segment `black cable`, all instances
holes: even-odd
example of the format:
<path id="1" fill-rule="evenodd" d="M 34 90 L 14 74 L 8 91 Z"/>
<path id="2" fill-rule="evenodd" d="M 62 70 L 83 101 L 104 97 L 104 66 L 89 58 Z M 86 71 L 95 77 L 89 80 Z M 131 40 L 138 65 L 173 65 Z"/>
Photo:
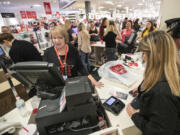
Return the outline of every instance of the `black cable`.
<path id="1" fill-rule="evenodd" d="M 70 131 L 77 132 L 86 130 L 91 129 L 98 128 L 96 127 L 101 127 L 105 125 L 105 121 L 100 121 L 98 124 L 90 127 L 80 129 L 76 129 L 68 128 Z"/>

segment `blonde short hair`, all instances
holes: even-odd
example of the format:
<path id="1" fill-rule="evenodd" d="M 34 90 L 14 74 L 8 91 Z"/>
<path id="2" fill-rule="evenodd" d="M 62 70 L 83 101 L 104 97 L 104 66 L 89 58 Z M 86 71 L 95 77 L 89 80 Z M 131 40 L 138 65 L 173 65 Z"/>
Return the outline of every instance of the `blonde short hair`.
<path id="1" fill-rule="evenodd" d="M 65 41 L 66 45 L 69 41 L 69 39 L 68 34 L 64 26 L 58 26 L 54 27 L 52 30 L 51 28 L 50 34 L 52 39 L 52 35 L 58 35 L 58 34 L 62 35 L 65 39 Z"/>

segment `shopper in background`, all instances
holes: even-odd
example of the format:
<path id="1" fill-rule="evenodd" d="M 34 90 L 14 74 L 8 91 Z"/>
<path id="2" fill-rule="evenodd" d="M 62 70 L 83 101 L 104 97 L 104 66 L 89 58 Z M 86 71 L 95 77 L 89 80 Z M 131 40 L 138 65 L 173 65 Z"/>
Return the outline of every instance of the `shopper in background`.
<path id="1" fill-rule="evenodd" d="M 139 18 L 137 18 L 134 23 L 133 28 L 136 32 L 138 32 L 140 27 L 139 22 Z"/>
<path id="2" fill-rule="evenodd" d="M 126 24 L 125 30 L 124 28 L 121 32 L 122 40 L 121 38 L 121 42 L 123 42 L 124 44 L 125 40 L 127 40 L 131 34 L 133 30 L 132 29 L 132 24 L 129 20 Z"/>
<path id="3" fill-rule="evenodd" d="M 4 33 L 11 33 L 12 32 L 10 28 L 7 26 L 2 26 L 1 28 L 1 32 Z M 3 49 L 7 57 L 8 55 L 9 57 L 9 52 L 10 48 L 3 45 L 0 45 Z"/>
<path id="4" fill-rule="evenodd" d="M 53 63 L 57 66 L 60 67 L 60 71 L 63 77 L 66 78 L 78 76 L 78 72 L 79 73 L 82 75 L 87 75 L 89 79 L 90 79 L 92 84 L 98 87 L 102 87 L 104 85 L 100 82 L 97 82 L 85 69 L 80 58 L 79 54 L 77 49 L 71 45 L 68 45 L 68 34 L 65 28 L 61 26 L 62 27 L 55 27 L 55 28 L 51 30 L 51 36 L 54 46 L 49 48 L 45 51 L 44 57 L 44 61 L 51 62 L 49 63 Z"/>
<path id="5" fill-rule="evenodd" d="M 126 16 L 122 24 L 122 29 L 125 29 L 126 27 L 126 23 L 128 22 L 128 18 Z"/>
<path id="6" fill-rule="evenodd" d="M 151 32 L 156 31 L 156 28 L 155 30 L 154 25 L 152 21 L 147 21 L 146 26 L 146 28 L 142 31 L 140 39 L 141 37 L 141 39 L 146 36 Z"/>
<path id="7" fill-rule="evenodd" d="M 121 36 L 114 22 L 115 21 L 109 21 L 109 24 L 106 30 L 104 35 L 104 39 L 103 40 L 105 41 L 105 45 L 106 49 L 105 52 L 107 59 L 107 61 L 116 60 L 115 51 L 116 53 L 116 39 L 117 39 L 121 40 Z"/>
<path id="8" fill-rule="evenodd" d="M 103 40 L 104 32 L 107 26 L 108 22 L 107 18 L 103 18 L 99 31 L 99 35 L 101 40 Z"/>
<path id="9" fill-rule="evenodd" d="M 14 63 L 26 61 L 41 61 L 42 59 L 40 54 L 37 50 L 33 45 L 33 44 L 27 41 L 23 40 L 16 40 L 13 36 L 12 34 L 8 33 L 3 33 L 1 34 L 0 35 L 0 44 L 4 44 L 3 45 L 8 47 L 10 48 L 9 55 L 13 61 Z"/>
<path id="10" fill-rule="evenodd" d="M 176 46 L 174 41 L 170 35 L 163 31 L 157 31 L 150 34 L 142 39 L 140 43 L 139 48 L 144 54 L 144 58 L 147 65 L 144 75 L 144 80 L 140 87 L 139 94 L 140 110 L 136 110 L 129 104 L 127 107 L 127 112 L 137 127 L 142 131 L 143 135 L 179 135 L 180 133 L 180 73 L 180 60 L 178 55 Z"/>
<path id="11" fill-rule="evenodd" d="M 78 50 L 80 53 L 81 60 L 84 67 L 87 73 L 88 72 L 90 71 L 90 69 L 89 55 L 91 52 L 90 37 L 90 36 L 87 30 L 86 29 L 84 24 L 82 23 L 81 22 L 78 26 L 78 32 L 79 30 L 78 37 Z"/>
<path id="12" fill-rule="evenodd" d="M 75 33 L 74 32 L 71 27 L 71 23 L 70 20 L 66 20 L 65 23 L 65 28 L 68 34 L 69 42 L 69 44 L 74 45 L 75 43 L 75 41 L 74 41 L 77 37 Z"/>
<path id="13" fill-rule="evenodd" d="M 94 41 L 95 42 L 100 40 L 98 35 L 98 31 L 96 27 L 95 26 L 94 22 L 92 21 L 90 21 L 90 29 L 89 27 L 90 41 L 93 42 Z"/>
<path id="14" fill-rule="evenodd" d="M 11 33 L 11 31 L 9 27 L 7 26 L 2 26 L 1 28 L 1 32 L 4 33 Z"/>

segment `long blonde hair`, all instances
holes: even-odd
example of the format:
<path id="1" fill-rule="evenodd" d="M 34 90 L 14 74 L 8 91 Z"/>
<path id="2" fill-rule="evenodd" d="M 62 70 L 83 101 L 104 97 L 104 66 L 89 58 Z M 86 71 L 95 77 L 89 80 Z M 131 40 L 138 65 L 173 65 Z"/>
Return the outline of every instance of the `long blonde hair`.
<path id="1" fill-rule="evenodd" d="M 145 53 L 146 57 L 147 65 L 144 76 L 144 81 L 142 85 L 142 90 L 146 91 L 150 90 L 153 86 L 165 76 L 166 79 L 171 89 L 172 94 L 176 96 L 180 96 L 180 79 L 179 75 L 180 67 L 180 61 L 176 46 L 174 41 L 170 35 L 163 31 L 157 31 L 149 34 L 148 36 L 144 37 L 139 46 L 140 50 Z"/>
<path id="2" fill-rule="evenodd" d="M 83 33 L 84 38 L 87 40 L 91 39 L 90 38 L 90 36 L 87 30 L 86 29 L 84 24 L 82 23 L 81 22 L 78 26 L 78 31 Z"/>
<path id="3" fill-rule="evenodd" d="M 64 23 L 65 28 L 67 31 L 71 28 L 71 24 L 70 20 L 66 19 L 68 20 L 65 20 L 65 25 Z"/>
<path id="4" fill-rule="evenodd" d="M 109 32 L 114 32 L 115 34 L 114 21 L 109 21 L 107 25 L 107 28 L 104 34 L 105 37 L 108 33 Z"/>

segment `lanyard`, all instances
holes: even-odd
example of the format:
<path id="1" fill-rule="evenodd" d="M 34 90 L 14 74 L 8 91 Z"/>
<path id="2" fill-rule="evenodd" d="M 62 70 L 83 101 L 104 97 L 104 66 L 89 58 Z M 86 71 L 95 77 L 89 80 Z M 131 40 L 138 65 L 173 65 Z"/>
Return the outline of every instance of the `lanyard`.
<path id="1" fill-rule="evenodd" d="M 64 64 L 62 61 L 59 55 L 56 47 L 54 45 L 54 48 L 56 52 L 56 54 L 61 65 L 61 67 L 65 67 L 66 62 L 67 58 L 68 49 L 68 45 L 66 45 L 65 48 L 65 55 Z"/>

